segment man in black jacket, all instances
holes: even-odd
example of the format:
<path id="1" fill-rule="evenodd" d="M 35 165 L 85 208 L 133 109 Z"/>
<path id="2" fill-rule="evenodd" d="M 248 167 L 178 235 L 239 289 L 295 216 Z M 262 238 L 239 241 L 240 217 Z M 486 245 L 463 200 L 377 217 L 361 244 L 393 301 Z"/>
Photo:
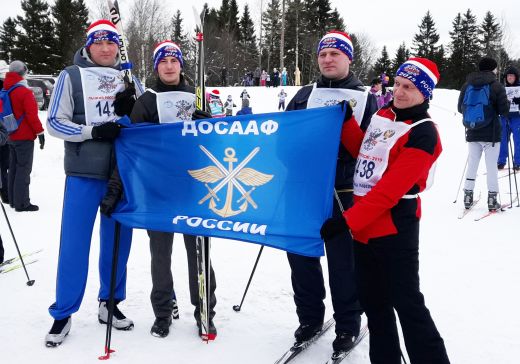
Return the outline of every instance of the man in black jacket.
<path id="1" fill-rule="evenodd" d="M 358 115 L 362 128 L 366 129 L 371 117 L 377 110 L 377 100 L 366 91 L 362 84 L 349 69 L 354 55 L 352 42 L 348 34 L 336 31 L 327 34 L 321 39 L 318 49 L 318 63 L 321 75 L 316 84 L 301 88 L 287 106 L 287 111 L 331 105 L 347 99 L 350 104 L 358 106 Z M 346 232 L 325 243 L 329 274 L 329 283 L 336 324 L 336 338 L 333 343 L 333 350 L 338 351 L 348 350 L 359 333 L 361 308 L 358 302 L 355 282 L 351 236 Z M 324 281 L 320 259 L 288 253 L 288 258 L 292 273 L 291 277 L 293 286 L 296 309 L 300 324 L 295 333 L 296 342 L 301 342 L 309 339 L 323 326 L 325 307 L 323 301 L 325 293 Z M 333 211 L 333 216 L 341 216 L 341 211 L 352 206 L 352 183 L 355 161 L 348 153 L 344 147 L 340 145 L 336 171 L 335 192 Z"/>
<path id="2" fill-rule="evenodd" d="M 479 61 L 479 71 L 471 73 L 467 76 L 467 81 L 462 87 L 459 97 L 458 104 L 458 109 L 460 113 L 466 114 L 468 111 L 464 104 L 465 95 L 470 86 L 477 87 L 489 85 L 489 103 L 483 107 L 485 119 L 484 126 L 479 128 L 466 128 L 466 140 L 468 143 L 468 163 L 464 188 L 464 202 L 465 208 L 469 209 L 473 203 L 473 193 L 479 162 L 483 151 L 484 153 L 487 172 L 488 202 L 488 210 L 493 211 L 499 209 L 501 205 L 497 196 L 499 191 L 498 180 L 498 171 L 497 162 L 500 150 L 501 130 L 500 116 L 507 116 L 509 112 L 509 104 L 504 86 L 499 83 L 496 75 L 497 63 L 493 58 L 485 57 Z"/>
<path id="3" fill-rule="evenodd" d="M 161 123 L 169 123 L 180 122 L 194 118 L 210 118 L 210 114 L 195 110 L 195 101 L 194 88 L 186 84 L 182 71 L 183 67 L 183 57 L 179 46 L 171 41 L 163 41 L 156 46 L 154 52 L 154 68 L 158 76 L 156 83 L 132 104 L 132 90 L 128 89 L 118 95 L 115 104 L 115 110 L 118 115 L 129 114 L 132 123 L 148 122 Z M 174 233 L 148 230 L 150 241 L 152 286 L 150 298 L 156 319 L 151 329 L 151 335 L 158 337 L 167 337 L 173 317 L 178 319 L 176 299 L 171 268 L 171 258 Z M 200 332 L 200 315 L 198 285 L 196 247 L 196 237 L 184 234 L 184 239 L 188 261 L 190 298 L 192 303 L 195 307 L 194 315 Z M 108 191 L 101 205 L 101 211 L 107 215 L 111 214 L 121 197 L 122 187 L 117 168 L 109 182 Z M 216 329 L 212 320 L 215 314 L 216 296 L 215 297 L 216 282 L 213 268 L 211 267 L 210 327 L 209 332 L 216 335 Z"/>

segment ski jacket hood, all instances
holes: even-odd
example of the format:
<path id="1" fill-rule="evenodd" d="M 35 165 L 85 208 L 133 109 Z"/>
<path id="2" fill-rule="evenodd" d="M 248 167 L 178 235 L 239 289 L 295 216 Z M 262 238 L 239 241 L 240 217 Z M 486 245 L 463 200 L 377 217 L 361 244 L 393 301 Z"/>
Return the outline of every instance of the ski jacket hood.
<path id="1" fill-rule="evenodd" d="M 504 83 L 506 87 L 511 87 L 520 86 L 520 76 L 519 72 L 516 67 L 512 66 L 509 66 L 504 73 L 504 78 L 503 76 Z M 507 76 L 508 74 L 512 74 L 515 75 L 516 78 L 514 83 L 512 84 L 508 84 L 507 80 Z"/>

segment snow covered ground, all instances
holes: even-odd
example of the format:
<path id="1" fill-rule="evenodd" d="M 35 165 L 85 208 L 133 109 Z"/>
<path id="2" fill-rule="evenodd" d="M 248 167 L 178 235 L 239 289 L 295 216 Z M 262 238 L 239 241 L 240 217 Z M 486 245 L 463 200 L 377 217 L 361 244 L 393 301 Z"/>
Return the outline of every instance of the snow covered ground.
<path id="1" fill-rule="evenodd" d="M 422 290 L 437 325 L 445 341 L 452 363 L 492 364 L 516 364 L 520 355 L 520 321 L 519 308 L 520 252 L 518 233 L 519 207 L 477 222 L 472 219 L 486 210 L 483 197 L 479 207 L 462 220 L 456 219 L 462 208 L 462 196 L 457 204 L 453 204 L 466 158 L 466 147 L 460 115 L 455 113 L 458 92 L 451 90 L 435 90 L 430 113 L 438 124 L 445 150 L 438 163 L 435 184 L 423 197 L 423 215 L 421 237 L 421 268 Z M 128 267 L 127 300 L 120 305 L 123 312 L 135 321 L 135 330 L 128 332 L 113 331 L 112 346 L 116 351 L 110 361 L 120 363 L 166 362 L 177 363 L 272 363 L 293 343 L 293 332 L 298 325 L 290 281 L 290 274 L 285 252 L 265 248 L 241 313 L 233 312 L 232 306 L 239 303 L 259 248 L 257 245 L 214 238 L 212 256 L 217 278 L 217 340 L 205 346 L 198 337 L 189 299 L 186 257 L 182 240 L 176 237 L 174 246 L 173 267 L 175 284 L 180 310 L 180 319 L 174 322 L 169 336 L 162 340 L 148 334 L 154 318 L 149 299 L 151 285 L 148 240 L 144 231 L 135 231 Z M 59 246 L 59 232 L 64 181 L 63 164 L 63 143 L 49 136 L 44 150 L 36 149 L 31 184 L 31 200 L 41 207 L 37 213 L 18 213 L 6 206 L 7 212 L 22 252 L 44 249 L 36 256 L 38 262 L 28 266 L 29 274 L 37 282 L 30 288 L 21 269 L 0 276 L 0 351 L 4 362 L 8 358 L 21 363 L 96 363 L 103 352 L 106 328 L 97 321 L 98 270 L 97 265 L 99 239 L 95 232 L 92 242 L 89 279 L 82 307 L 73 317 L 70 335 L 61 347 L 54 349 L 45 348 L 43 339 L 53 322 L 46 309 L 54 300 L 56 266 Z M 278 104 L 277 94 L 280 89 L 248 88 L 254 113 L 275 111 Z M 294 363 L 324 363 L 331 353 L 333 328 Z M 366 339 L 345 362 L 361 364 L 369 363 Z M 0 230 L 8 258 L 15 256 L 16 252 L 5 223 L 0 221 Z M 223 101 L 230 93 L 239 106 L 239 95 L 243 88 L 220 88 Z M 500 180 L 503 201 L 508 196 L 507 177 Z M 476 186 L 486 195 L 485 178 L 480 175 Z M 286 87 L 289 101 L 298 88 Z M 331 302 L 327 297 L 327 319 L 331 314 Z M 46 113 L 41 112 L 41 119 L 45 121 Z"/>

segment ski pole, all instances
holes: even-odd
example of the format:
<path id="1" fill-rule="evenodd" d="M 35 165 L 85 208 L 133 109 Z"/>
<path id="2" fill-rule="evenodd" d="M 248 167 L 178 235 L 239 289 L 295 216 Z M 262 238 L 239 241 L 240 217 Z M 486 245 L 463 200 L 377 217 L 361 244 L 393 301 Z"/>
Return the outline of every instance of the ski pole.
<path id="1" fill-rule="evenodd" d="M 458 115 L 457 114 L 457 112 L 444 107 L 438 105 L 430 102 L 430 105 L 438 108 L 444 111 L 448 112 L 453 113 L 454 116 Z"/>
<path id="2" fill-rule="evenodd" d="M 114 238 L 114 242 L 112 262 L 111 278 L 110 287 L 110 294 L 108 304 L 108 313 L 106 335 L 104 353 L 106 354 L 101 356 L 97 359 L 102 360 L 106 360 L 110 359 L 110 354 L 116 351 L 111 348 L 111 337 L 113 322 L 112 324 L 113 319 L 115 300 L 114 296 L 115 294 L 116 279 L 117 273 L 118 258 L 120 241 L 120 234 L 121 226 L 120 222 L 116 221 L 115 225 Z"/>
<path id="3" fill-rule="evenodd" d="M 27 278 L 27 282 L 25 283 L 29 286 L 33 286 L 35 282 L 35 280 L 31 280 L 29 277 L 27 269 L 18 245 L 13 231 L 9 220 L 4 206 L 3 203 L 0 203 L 1 206 L 8 226 L 15 245 L 16 249 L 24 270 Z"/>
<path id="4" fill-rule="evenodd" d="M 233 306 L 233 310 L 237 312 L 240 312 L 246 295 L 247 293 L 258 263 L 264 247 L 264 245 L 262 245 L 260 249 L 253 268 L 251 273 L 247 284 L 241 301 L 239 305 L 235 305 Z"/>
<path id="5" fill-rule="evenodd" d="M 509 208 L 512 208 L 513 204 L 512 192 L 511 177 L 511 169 L 510 162 L 512 157 L 514 161 L 514 153 L 510 136 L 511 129 L 510 128 L 510 121 L 508 118 L 506 119 L 507 123 L 506 125 L 508 132 L 508 144 L 511 157 L 511 158 L 508 158 L 508 174 L 510 194 L 510 204 Z M 516 176 L 516 172 L 514 169 L 514 165 L 513 167 L 513 174 L 515 185 L 517 201 L 517 207 L 519 207 L 520 206 L 520 202 L 518 200 L 519 194 L 518 189 L 518 185 Z"/>
<path id="6" fill-rule="evenodd" d="M 458 199 L 458 197 L 460 193 L 461 188 L 464 177 L 467 167 L 469 158 L 469 154 L 468 154 L 463 171 L 458 187 L 455 199 L 453 202 L 454 203 L 456 203 Z"/>

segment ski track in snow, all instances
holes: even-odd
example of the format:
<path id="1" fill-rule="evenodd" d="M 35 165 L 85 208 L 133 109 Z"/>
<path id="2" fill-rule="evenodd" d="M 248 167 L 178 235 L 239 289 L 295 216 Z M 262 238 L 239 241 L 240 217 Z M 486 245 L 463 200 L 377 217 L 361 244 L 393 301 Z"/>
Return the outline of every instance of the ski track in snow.
<path id="1" fill-rule="evenodd" d="M 485 197 L 464 220 L 456 219 L 462 206 L 462 192 L 457 205 L 453 202 L 466 158 L 466 147 L 460 115 L 455 113 L 458 94 L 456 90 L 435 90 L 430 112 L 439 129 L 444 149 L 437 165 L 435 185 L 422 196 L 423 214 L 420 243 L 422 291 L 439 330 L 444 339 L 452 363 L 492 364 L 517 364 L 520 351 L 517 341 L 520 324 L 518 287 L 520 274 L 518 235 L 519 207 L 475 223 L 473 218 L 486 210 Z M 293 343 L 293 333 L 298 324 L 293 301 L 289 266 L 284 252 L 268 248 L 263 253 L 241 312 L 233 312 L 232 306 L 239 303 L 259 249 L 258 245 L 213 238 L 212 257 L 217 279 L 217 300 L 215 323 L 218 330 L 217 340 L 206 345 L 198 337 L 189 297 L 186 256 L 182 238 L 176 234 L 173 257 L 173 268 L 175 288 L 179 302 L 180 320 L 174 320 L 170 335 L 164 339 L 152 337 L 149 332 L 154 317 L 149 299 L 151 284 L 148 240 L 145 231 L 135 231 L 128 267 L 127 300 L 120 304 L 121 311 L 134 320 L 135 330 L 128 332 L 113 331 L 112 346 L 116 351 L 111 358 L 111 363 L 139 363 L 159 360 L 180 363 L 272 363 Z M 31 201 L 41 207 L 37 213 L 17 213 L 7 206 L 7 212 L 22 252 L 44 249 L 38 256 L 39 262 L 28 266 L 29 276 L 37 281 L 33 287 L 27 287 L 23 268 L 0 276 L 0 321 L 2 328 L 0 335 L 0 348 L 3 358 L 11 358 L 20 363 L 99 363 L 97 357 L 103 353 L 105 327 L 97 322 L 98 260 L 99 235 L 96 222 L 91 246 L 89 279 L 81 308 L 73 317 L 71 333 L 61 347 L 51 349 L 44 347 L 44 336 L 53 323 L 46 309 L 54 300 L 55 281 L 64 180 L 62 141 L 47 135 L 45 150 L 35 149 L 31 188 Z M 331 330 L 294 361 L 301 364 L 326 362 L 331 353 L 335 330 Z M 255 113 L 276 111 L 279 88 L 250 88 L 251 104 Z M 344 363 L 368 364 L 368 339 L 365 339 Z M 0 224 L 0 230 L 6 251 L 6 259 L 17 255 L 5 222 Z M 240 107 L 239 96 L 244 87 L 220 88 L 223 102 L 229 93 Z M 476 189 L 486 196 L 485 176 L 479 175 Z M 297 91 L 297 87 L 284 87 L 290 100 Z M 507 179 L 501 179 L 501 192 L 508 191 Z M 328 296 L 326 319 L 331 316 L 331 302 Z M 40 118 L 45 122 L 46 112 L 40 112 Z M 324 257 L 322 265 L 326 276 L 326 262 Z"/>

